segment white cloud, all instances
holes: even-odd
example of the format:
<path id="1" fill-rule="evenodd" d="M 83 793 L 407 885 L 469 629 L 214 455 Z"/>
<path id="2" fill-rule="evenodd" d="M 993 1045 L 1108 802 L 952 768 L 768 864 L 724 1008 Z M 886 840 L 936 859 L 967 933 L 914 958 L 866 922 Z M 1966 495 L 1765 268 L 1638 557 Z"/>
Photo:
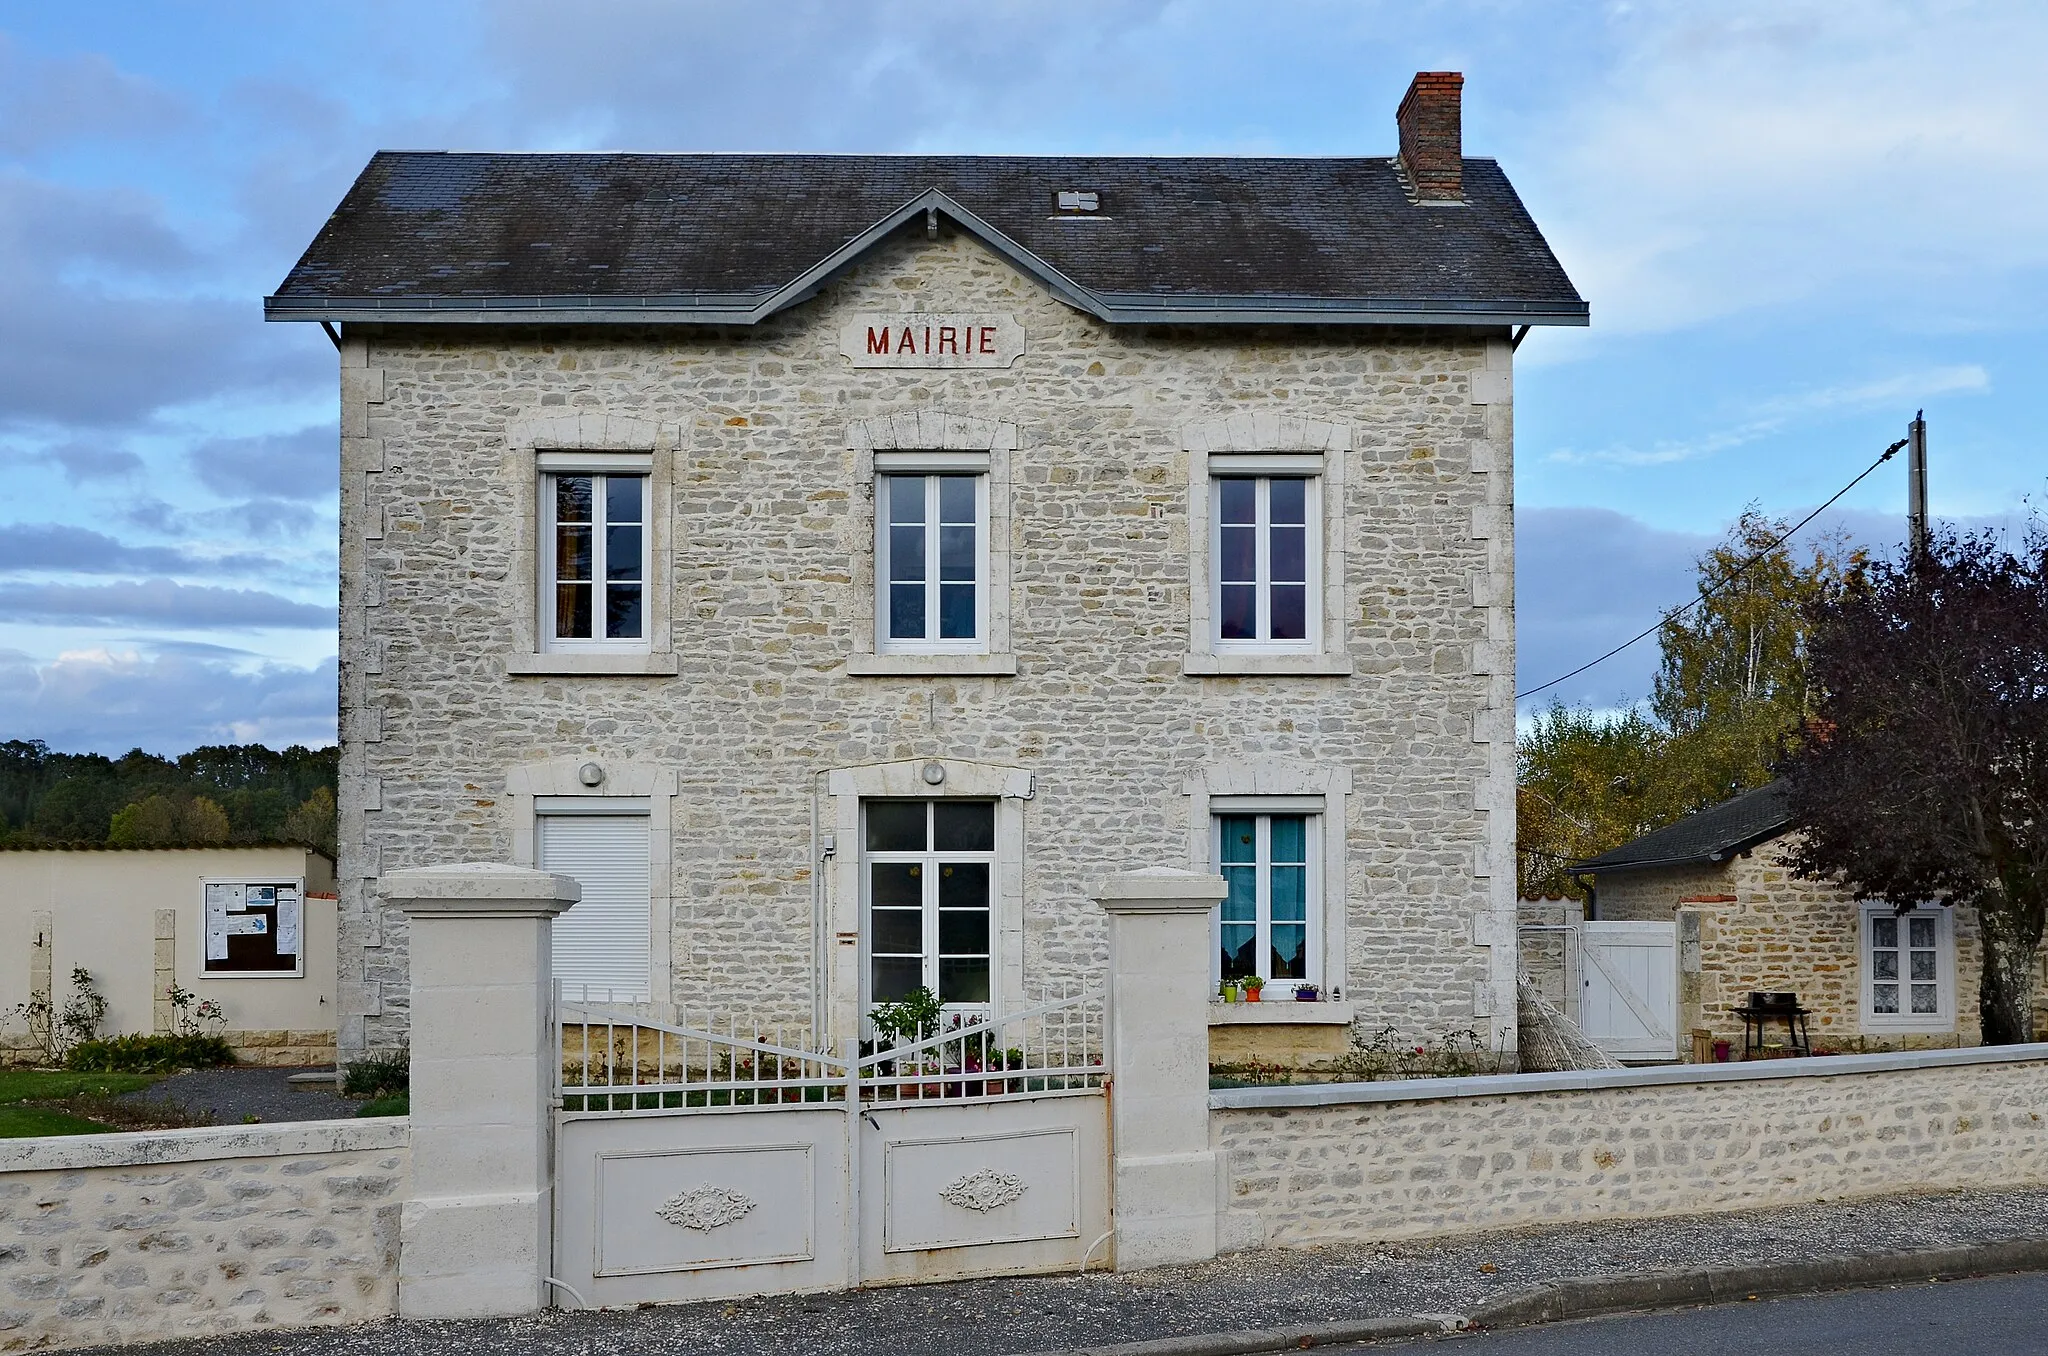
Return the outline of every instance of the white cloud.
<path id="1" fill-rule="evenodd" d="M 8 713 L 0 737 L 43 740 L 56 749 L 117 754 L 133 747 L 177 753 L 206 743 L 329 744 L 335 740 L 336 666 L 332 659 L 308 668 L 273 664 L 247 668 L 202 655 L 172 650 L 153 654 L 95 648 L 67 652 L 43 666 L 18 651 L 0 651 L 0 709 Z"/>

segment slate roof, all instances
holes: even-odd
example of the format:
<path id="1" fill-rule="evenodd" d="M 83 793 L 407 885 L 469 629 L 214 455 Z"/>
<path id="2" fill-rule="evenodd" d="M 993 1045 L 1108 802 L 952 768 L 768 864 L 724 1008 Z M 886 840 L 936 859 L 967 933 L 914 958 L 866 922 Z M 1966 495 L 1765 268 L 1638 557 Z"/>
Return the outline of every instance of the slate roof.
<path id="1" fill-rule="evenodd" d="M 1570 871 L 1596 875 L 1602 872 L 1719 861 L 1782 834 L 1791 824 L 1786 790 L 1782 783 L 1773 782 L 1691 815 L 1590 860 L 1572 864 Z"/>
<path id="2" fill-rule="evenodd" d="M 337 320 L 753 323 L 812 295 L 839 270 L 896 230 L 924 230 L 928 209 L 975 233 L 1071 304 L 1112 322 L 1587 324 L 1587 308 L 1494 160 L 1464 160 L 1465 205 L 1413 204 L 1392 159 L 579 154 L 378 152 L 264 308 L 270 320 Z M 1058 191 L 1095 190 L 1101 209 L 1092 215 L 1059 214 Z"/>

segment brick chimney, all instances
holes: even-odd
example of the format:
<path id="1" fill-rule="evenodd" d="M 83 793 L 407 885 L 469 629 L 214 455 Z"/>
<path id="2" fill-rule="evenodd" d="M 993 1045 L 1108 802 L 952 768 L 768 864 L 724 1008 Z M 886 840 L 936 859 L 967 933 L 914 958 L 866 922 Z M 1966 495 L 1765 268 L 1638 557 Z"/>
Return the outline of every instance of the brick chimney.
<path id="1" fill-rule="evenodd" d="M 1464 76 L 1458 72 L 1417 72 L 1397 112 L 1400 148 L 1399 159 L 1419 202 L 1462 202 L 1461 94 Z"/>

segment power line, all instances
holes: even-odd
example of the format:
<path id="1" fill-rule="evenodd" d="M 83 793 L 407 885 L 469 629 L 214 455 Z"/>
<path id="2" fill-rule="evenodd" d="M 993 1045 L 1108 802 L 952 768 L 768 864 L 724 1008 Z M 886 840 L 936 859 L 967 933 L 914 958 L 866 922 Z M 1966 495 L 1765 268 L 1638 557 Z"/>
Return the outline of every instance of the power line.
<path id="1" fill-rule="evenodd" d="M 1901 439 L 1891 445 L 1863 471 L 1805 517 L 1710 587 L 1702 590 L 1694 599 L 1663 614 L 1647 629 L 1573 670 L 1536 687 L 1517 693 L 1517 702 L 1547 690 L 1587 671 L 1660 631 L 1668 623 L 1684 615 L 1733 582 L 1836 502 L 1881 465 L 1907 445 L 1908 439 Z"/>

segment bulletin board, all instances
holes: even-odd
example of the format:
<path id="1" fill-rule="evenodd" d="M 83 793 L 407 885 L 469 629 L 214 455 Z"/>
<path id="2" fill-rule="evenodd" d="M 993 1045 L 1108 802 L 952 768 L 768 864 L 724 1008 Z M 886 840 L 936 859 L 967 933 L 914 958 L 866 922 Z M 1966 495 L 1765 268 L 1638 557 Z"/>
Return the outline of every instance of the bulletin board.
<path id="1" fill-rule="evenodd" d="M 303 878 L 257 880 L 206 878 L 202 883 L 202 942 L 200 974 L 205 977 L 298 977 L 304 975 L 305 897 Z"/>

